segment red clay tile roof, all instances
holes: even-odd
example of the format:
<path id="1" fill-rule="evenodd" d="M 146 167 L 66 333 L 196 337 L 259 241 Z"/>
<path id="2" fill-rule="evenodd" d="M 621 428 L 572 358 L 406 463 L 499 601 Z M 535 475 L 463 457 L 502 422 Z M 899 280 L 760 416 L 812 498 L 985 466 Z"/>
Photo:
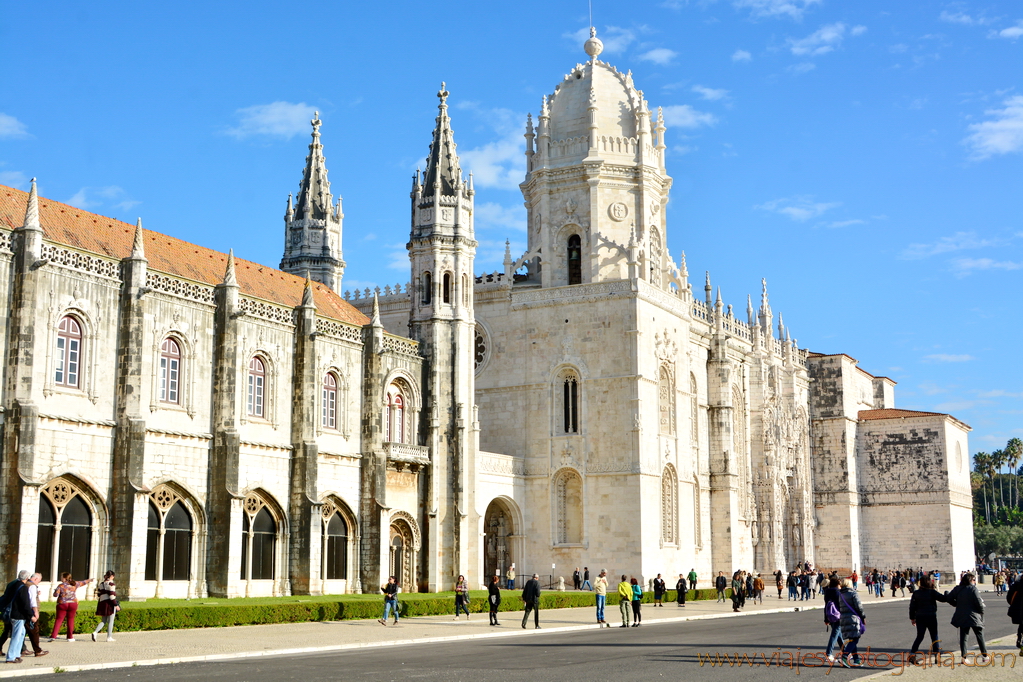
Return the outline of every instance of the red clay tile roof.
<path id="1" fill-rule="evenodd" d="M 903 418 L 931 416 L 951 416 L 944 413 L 940 413 L 899 409 L 876 409 L 872 410 L 862 410 L 857 413 L 860 420 L 873 420 Z"/>
<path id="2" fill-rule="evenodd" d="M 134 225 L 95 214 L 65 204 L 39 197 L 40 220 L 46 239 L 83 251 L 118 259 L 130 256 L 135 229 Z M 152 270 L 209 285 L 216 285 L 223 280 L 227 259 L 226 254 L 145 229 L 145 255 Z M 304 290 L 304 279 L 260 264 L 236 258 L 236 275 L 242 294 L 294 308 L 300 304 Z M 318 313 L 325 317 L 360 325 L 368 324 L 369 319 L 325 285 L 314 283 L 314 296 Z M 23 225 L 28 193 L 0 184 L 0 226 L 12 230 Z"/>

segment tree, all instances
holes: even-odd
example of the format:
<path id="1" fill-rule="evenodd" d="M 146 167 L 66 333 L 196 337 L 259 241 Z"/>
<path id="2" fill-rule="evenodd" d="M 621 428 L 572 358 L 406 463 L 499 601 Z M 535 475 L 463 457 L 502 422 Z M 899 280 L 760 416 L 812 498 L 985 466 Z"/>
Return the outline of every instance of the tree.
<path id="1" fill-rule="evenodd" d="M 985 479 L 991 479 L 993 469 L 991 465 L 992 462 L 990 454 L 983 452 L 979 452 L 974 455 L 974 469 Z M 987 487 L 983 486 L 985 505 L 985 518 L 989 526 L 991 523 L 991 510 L 987 495 Z M 991 502 L 994 503 L 994 489 L 992 480 L 992 498 Z M 997 514 L 997 507 L 995 511 Z"/>
<path id="2" fill-rule="evenodd" d="M 1009 440 L 1004 451 L 1006 455 L 1006 462 L 1012 472 L 1017 472 L 1017 468 L 1023 458 L 1023 440 L 1018 438 L 1014 438 Z M 1018 480 L 1019 478 L 1018 473 L 1013 478 L 1013 486 L 1015 493 L 1014 509 L 1019 507 L 1019 489 Z"/>

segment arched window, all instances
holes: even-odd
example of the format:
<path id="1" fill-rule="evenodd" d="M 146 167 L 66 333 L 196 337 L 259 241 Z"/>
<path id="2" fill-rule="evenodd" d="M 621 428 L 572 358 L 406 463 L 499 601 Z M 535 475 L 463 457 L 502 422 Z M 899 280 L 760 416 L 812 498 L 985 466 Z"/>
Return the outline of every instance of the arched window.
<path id="1" fill-rule="evenodd" d="M 348 544 L 349 532 L 348 525 L 338 508 L 331 502 L 325 502 L 323 509 L 323 578 L 327 580 L 342 580 L 348 578 Z"/>
<path id="2" fill-rule="evenodd" d="M 76 388 L 80 387 L 81 375 L 82 343 L 82 329 L 80 324 L 73 316 L 65 316 L 59 321 L 56 343 L 56 354 L 55 381 L 57 385 Z"/>
<path id="3" fill-rule="evenodd" d="M 581 239 L 579 235 L 571 235 L 568 241 L 567 259 L 568 275 L 568 284 L 571 285 L 582 283 Z"/>
<path id="4" fill-rule="evenodd" d="M 405 542 L 403 537 L 392 526 L 391 530 L 392 536 L 389 548 L 389 574 L 397 577 L 399 582 L 403 582 L 402 577 L 404 574 L 405 556 Z"/>
<path id="5" fill-rule="evenodd" d="M 166 581 L 175 580 L 187 581 L 191 576 L 191 556 L 193 532 L 193 523 L 192 518 L 179 497 L 166 487 L 161 486 L 154 491 L 150 498 L 148 517 L 147 548 L 145 572 L 145 579 Z"/>
<path id="6" fill-rule="evenodd" d="M 242 579 L 261 580 L 272 580 L 275 576 L 275 560 L 277 533 L 277 525 L 264 500 L 255 495 L 249 495 L 244 502 L 242 533 L 242 556 L 241 573 Z"/>
<path id="7" fill-rule="evenodd" d="M 329 372 L 324 377 L 322 393 L 322 425 L 324 428 L 337 429 L 337 407 L 338 385 L 337 379 L 333 373 Z"/>
<path id="8" fill-rule="evenodd" d="M 38 517 L 36 570 L 42 574 L 44 582 L 57 579 L 62 572 L 68 571 L 77 579 L 83 579 L 89 576 L 91 561 L 93 513 L 88 503 L 83 498 L 80 490 L 67 480 L 57 479 L 42 489 Z"/>
<path id="9" fill-rule="evenodd" d="M 407 399 L 401 387 L 396 384 L 392 384 L 387 391 L 384 418 L 385 441 L 404 444 L 408 441 L 407 436 L 409 432 L 408 425 Z"/>
<path id="10" fill-rule="evenodd" d="M 582 498 L 582 483 L 578 474 L 568 469 L 558 477 L 555 482 L 556 544 L 577 544 L 582 542 L 583 509 Z"/>
<path id="11" fill-rule="evenodd" d="M 179 383 L 181 364 L 181 354 L 179 345 L 174 339 L 168 338 L 162 342 L 160 361 L 159 396 L 160 402 L 175 404 L 179 404 Z"/>
<path id="12" fill-rule="evenodd" d="M 675 396 L 674 386 L 670 369 L 666 366 L 661 366 L 660 371 L 658 392 L 659 412 L 659 433 L 663 435 L 674 435 L 675 431 L 675 410 L 674 408 Z"/>
<path id="13" fill-rule="evenodd" d="M 573 372 L 569 371 L 562 374 L 561 386 L 562 422 L 563 434 L 574 434 L 579 432 L 579 385 L 578 376 Z"/>
<path id="14" fill-rule="evenodd" d="M 258 357 L 253 357 L 250 361 L 249 365 L 247 395 L 247 411 L 248 415 L 258 417 L 264 417 L 265 407 L 266 366 L 263 360 Z"/>
<path id="15" fill-rule="evenodd" d="M 432 276 L 430 272 L 425 272 L 422 276 L 422 297 L 421 299 L 423 304 L 430 304 L 432 301 Z"/>
<path id="16" fill-rule="evenodd" d="M 444 303 L 451 303 L 452 299 L 451 295 L 452 293 L 452 278 L 450 273 L 444 273 L 442 283 L 442 299 Z"/>
<path id="17" fill-rule="evenodd" d="M 673 467 L 669 464 L 663 472 L 662 479 L 661 522 L 661 538 L 663 544 L 678 544 L 678 483 L 677 476 Z"/>

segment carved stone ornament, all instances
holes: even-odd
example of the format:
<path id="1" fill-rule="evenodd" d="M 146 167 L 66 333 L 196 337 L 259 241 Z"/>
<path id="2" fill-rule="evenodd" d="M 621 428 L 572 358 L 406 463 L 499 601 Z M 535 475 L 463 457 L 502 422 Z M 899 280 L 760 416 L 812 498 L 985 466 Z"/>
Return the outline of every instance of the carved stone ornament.
<path id="1" fill-rule="evenodd" d="M 656 201 L 651 203 L 650 211 L 652 215 L 657 215 L 661 208 L 660 202 Z"/>
<path id="2" fill-rule="evenodd" d="M 566 200 L 565 207 L 565 211 L 566 215 L 570 216 L 574 215 L 576 211 L 577 205 L 576 201 L 571 196 Z"/>
<path id="3" fill-rule="evenodd" d="M 622 202 L 614 202 L 608 206 L 608 214 L 611 219 L 617 222 L 623 221 L 628 217 L 629 211 L 628 206 Z"/>

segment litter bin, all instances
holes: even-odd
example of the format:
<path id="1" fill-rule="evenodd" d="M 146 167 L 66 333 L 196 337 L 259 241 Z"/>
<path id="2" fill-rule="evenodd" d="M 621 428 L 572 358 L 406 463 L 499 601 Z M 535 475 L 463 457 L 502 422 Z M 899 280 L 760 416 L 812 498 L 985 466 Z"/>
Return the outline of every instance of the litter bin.
<path id="1" fill-rule="evenodd" d="M 978 576 L 978 583 L 982 584 L 985 583 L 985 579 L 986 575 L 985 574 L 981 572 Z"/>

